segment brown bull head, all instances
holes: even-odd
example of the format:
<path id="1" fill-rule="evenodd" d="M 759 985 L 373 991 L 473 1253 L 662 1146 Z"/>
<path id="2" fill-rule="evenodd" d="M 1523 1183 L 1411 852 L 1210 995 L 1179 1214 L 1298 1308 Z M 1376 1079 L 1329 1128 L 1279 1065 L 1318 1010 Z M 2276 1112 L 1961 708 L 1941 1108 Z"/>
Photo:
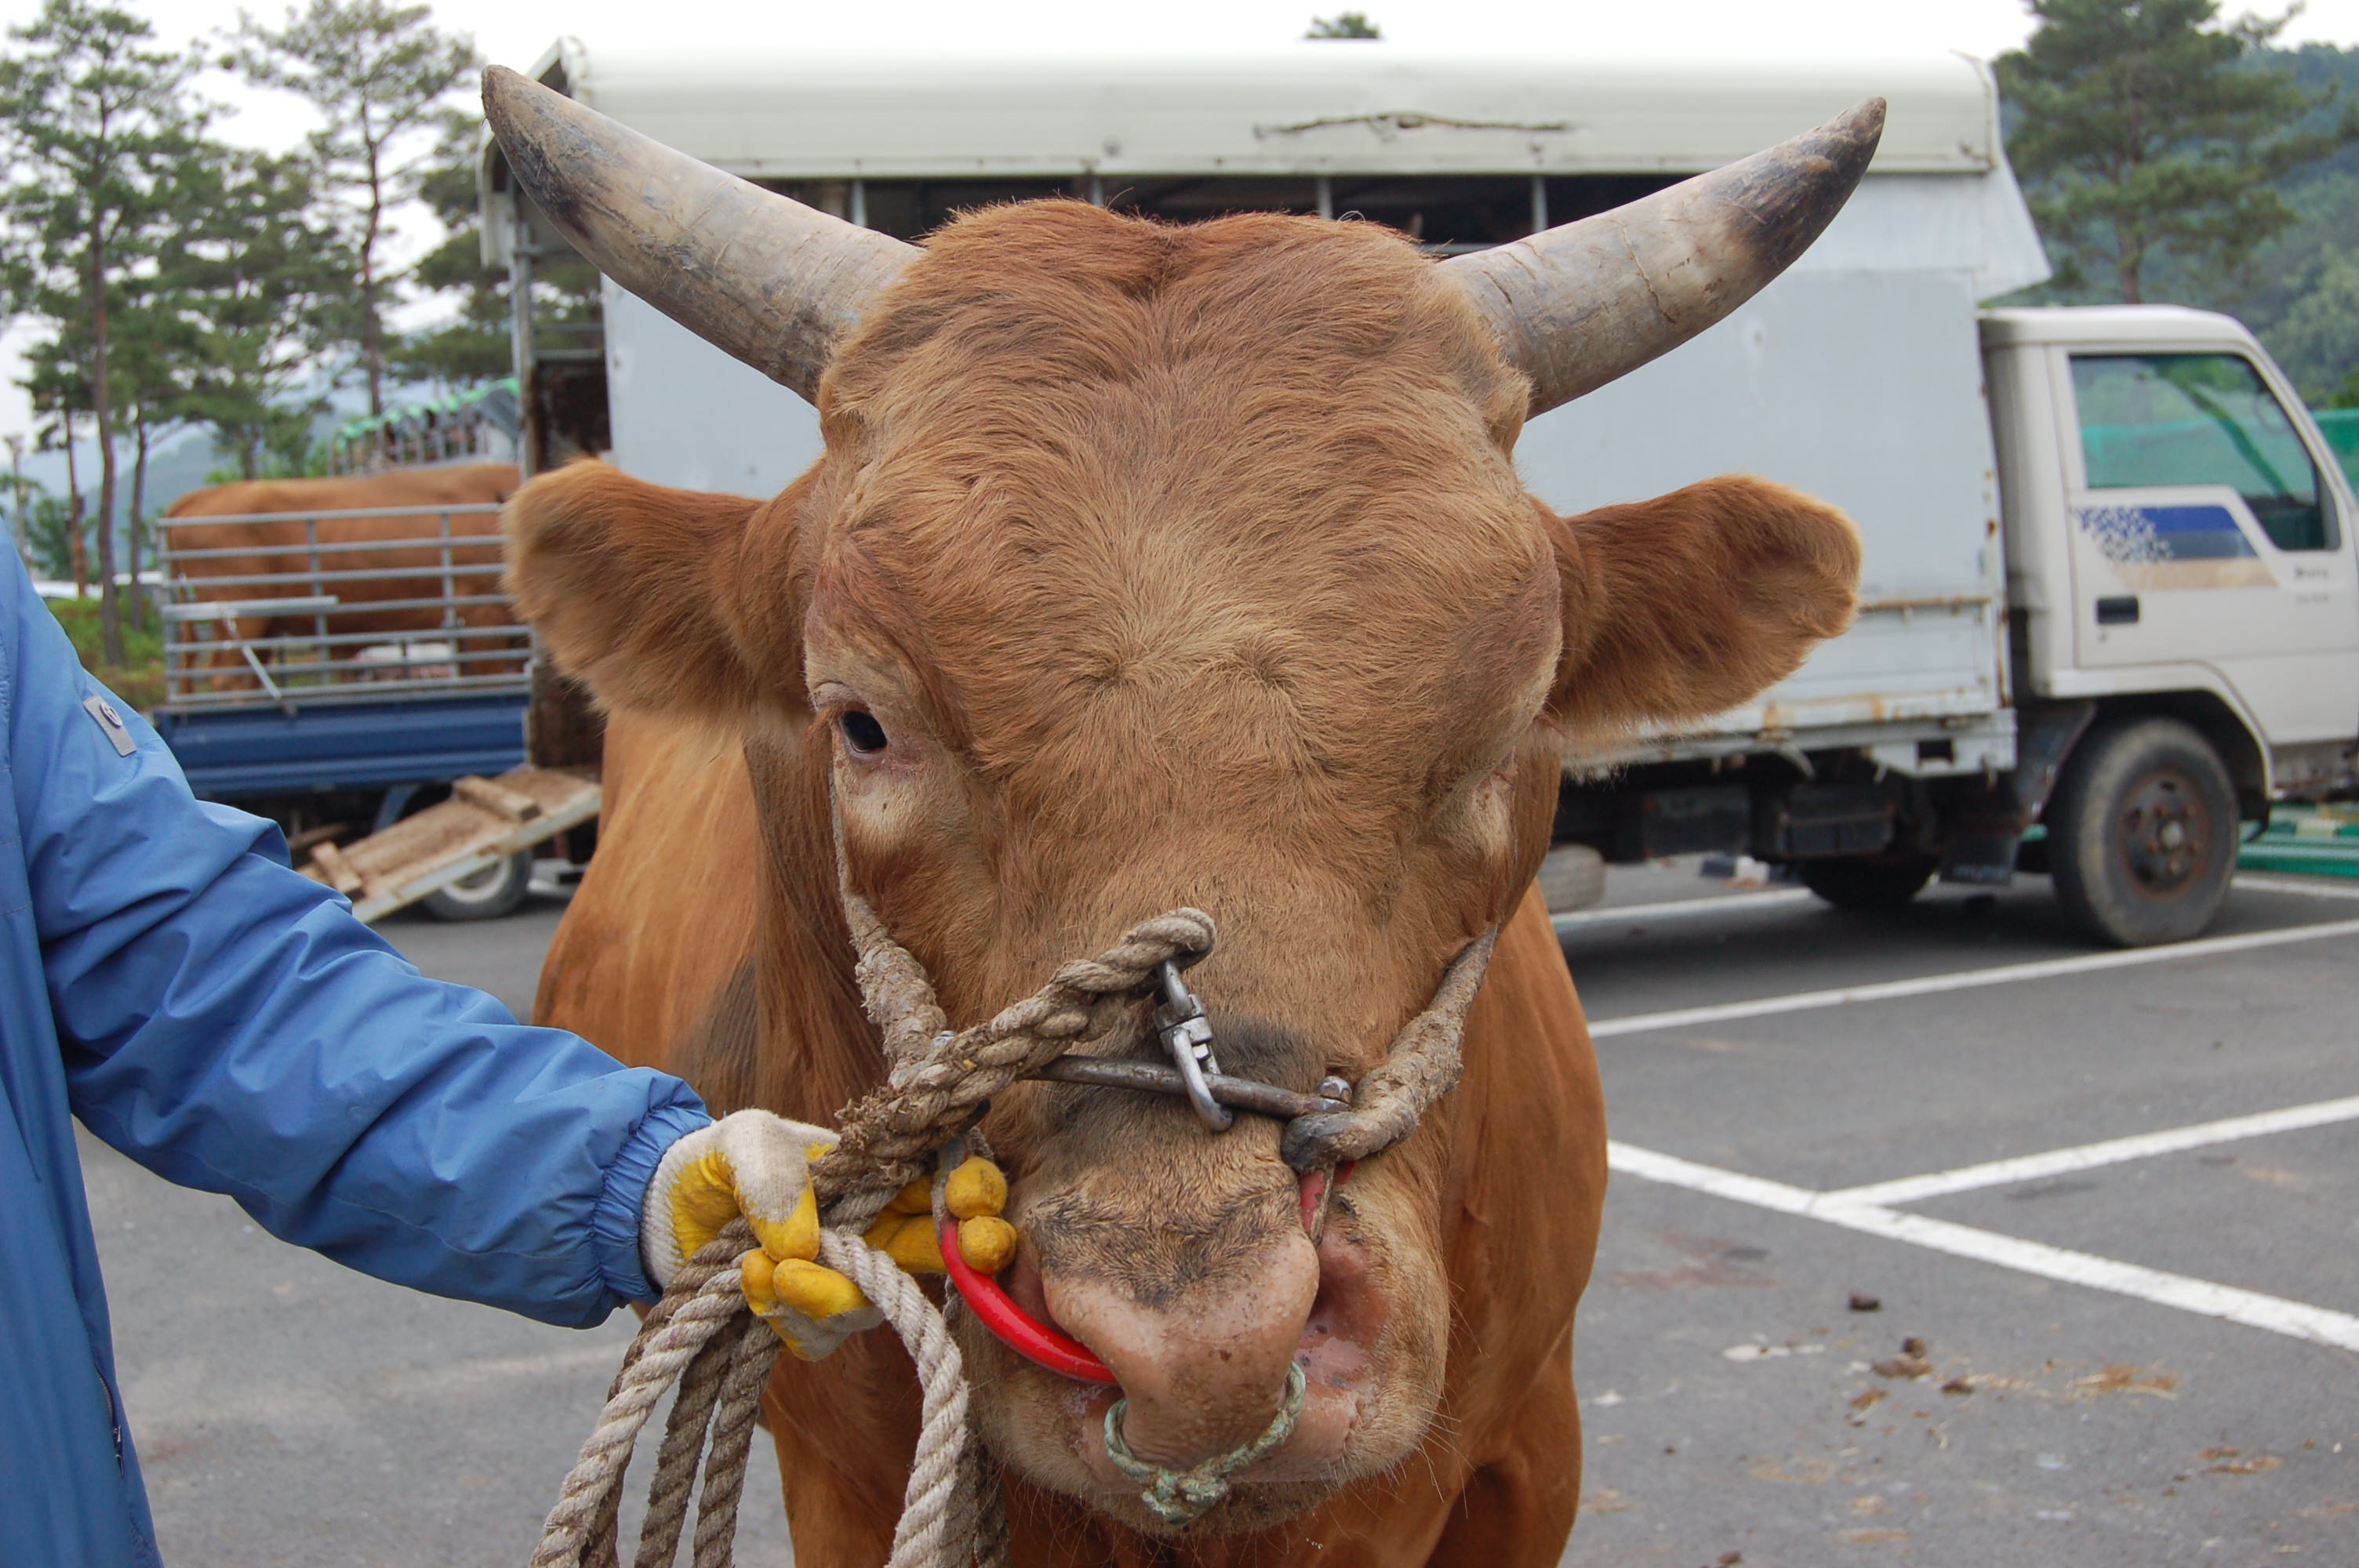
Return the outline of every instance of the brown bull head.
<path id="1" fill-rule="evenodd" d="M 975 1022 L 1150 913 L 1190 903 L 1217 917 L 1222 943 L 1191 978 L 1212 1010 L 1224 1068 L 1307 1091 L 1329 1072 L 1361 1078 L 1460 951 L 1516 908 L 1545 850 L 1565 743 L 1723 711 L 1779 679 L 1850 618 L 1859 546 L 1839 514 L 1776 485 L 1733 478 L 1566 520 L 1524 492 L 1510 454 L 1527 416 L 1610 380 L 1710 325 L 1774 276 L 1832 216 L 1873 150 L 1881 104 L 1716 175 L 1502 250 L 1437 265 L 1377 225 L 1256 214 L 1176 229 L 1067 201 L 991 209 L 907 247 L 742 186 L 505 72 L 489 74 L 485 103 L 519 178 L 589 257 L 685 324 L 818 403 L 826 455 L 767 503 L 658 489 L 587 463 L 537 481 L 511 506 L 511 589 L 558 657 L 618 710 L 692 714 L 741 733 L 767 845 L 769 942 L 834 946 L 822 983 L 764 983 L 764 1049 L 786 1063 L 773 1108 L 824 1116 L 876 1068 L 848 995 L 828 822 L 840 814 L 853 883 L 931 973 L 953 1023 Z M 1291 1360 L 1309 1365 L 1310 1393 L 1295 1436 L 1198 1529 L 1251 1529 L 1401 1464 L 1429 1441 L 1465 1282 L 1447 1277 L 1445 1231 L 1467 1225 L 1473 1133 L 1443 1115 L 1358 1171 L 1314 1247 L 1270 1122 L 1211 1135 L 1179 1104 L 1038 1083 L 1002 1096 L 988 1130 L 1013 1166 L 1025 1249 L 1010 1290 L 1093 1346 L 1122 1378 L 1134 1450 L 1176 1466 L 1237 1446 L 1268 1422 Z M 1151 1529 L 1096 1436 L 1106 1401 L 971 1340 L 987 1434 L 1019 1475 Z M 1597 1152 L 1533 1145 L 1528 1179 L 1595 1195 Z M 1560 1085 L 1574 1068 L 1538 1060 L 1513 1069 Z M 1153 1043 L 1118 1033 L 1099 1050 L 1148 1054 Z M 1519 1041 L 1468 1037 L 1468 1052 L 1514 1053 Z"/>

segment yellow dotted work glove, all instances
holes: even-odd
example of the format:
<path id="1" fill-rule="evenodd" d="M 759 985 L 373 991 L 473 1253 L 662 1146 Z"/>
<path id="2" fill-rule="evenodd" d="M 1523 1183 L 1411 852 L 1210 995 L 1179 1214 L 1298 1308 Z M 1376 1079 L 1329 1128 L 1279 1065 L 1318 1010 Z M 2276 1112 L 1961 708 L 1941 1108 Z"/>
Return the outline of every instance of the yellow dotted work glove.
<path id="1" fill-rule="evenodd" d="M 820 1226 L 808 1165 L 836 1143 L 833 1132 L 757 1110 L 744 1110 L 679 1139 L 666 1152 L 649 1185 L 642 1211 L 641 1251 L 650 1277 L 663 1288 L 684 1262 L 742 1213 L 761 1246 L 740 1258 L 742 1282 L 747 1301 L 799 1357 L 814 1361 L 829 1354 L 851 1335 L 879 1325 L 883 1319 L 851 1279 L 817 1262 Z M 998 1215 L 1006 1200 L 1006 1180 L 989 1162 L 972 1159 L 951 1174 L 946 1197 L 961 1222 L 961 1253 L 977 1270 L 995 1273 L 1015 1255 L 1015 1232 Z M 930 1215 L 909 1222 L 930 1206 L 926 1186 L 914 1183 L 872 1227 L 868 1238 L 908 1269 L 941 1269 L 939 1248 L 931 1244 Z"/>
<path id="2" fill-rule="evenodd" d="M 991 1161 L 971 1157 L 950 1173 L 945 1187 L 945 1207 L 958 1221 L 959 1249 L 968 1265 L 983 1274 L 996 1274 L 1014 1259 L 1016 1233 L 1000 1216 L 1008 1196 L 1005 1176 Z M 885 1251 L 906 1271 L 918 1273 L 944 1272 L 944 1264 L 931 1210 L 931 1184 L 923 1180 L 910 1183 L 887 1206 L 864 1235 L 868 1244 Z"/>

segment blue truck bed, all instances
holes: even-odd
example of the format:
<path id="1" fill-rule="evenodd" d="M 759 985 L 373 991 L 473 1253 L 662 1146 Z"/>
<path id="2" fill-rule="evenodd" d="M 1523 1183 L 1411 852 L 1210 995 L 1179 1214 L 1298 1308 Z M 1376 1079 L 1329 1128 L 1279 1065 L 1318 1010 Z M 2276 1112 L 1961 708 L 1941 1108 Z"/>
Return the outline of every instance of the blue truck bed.
<path id="1" fill-rule="evenodd" d="M 157 714 L 155 722 L 200 797 L 227 801 L 304 792 L 372 788 L 469 775 L 495 776 L 525 761 L 524 716 L 527 697 L 516 693 L 339 704 L 306 703 L 291 714 L 271 706 Z"/>

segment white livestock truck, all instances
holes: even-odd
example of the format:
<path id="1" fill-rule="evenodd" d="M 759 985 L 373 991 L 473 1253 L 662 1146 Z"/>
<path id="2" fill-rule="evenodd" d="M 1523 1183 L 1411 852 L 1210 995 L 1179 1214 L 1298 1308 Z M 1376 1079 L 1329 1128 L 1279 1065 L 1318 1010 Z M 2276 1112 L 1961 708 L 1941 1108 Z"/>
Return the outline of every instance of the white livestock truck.
<path id="1" fill-rule="evenodd" d="M 1820 63 L 1419 55 L 1379 44 L 1315 44 L 1222 58 L 898 59 L 771 53 L 606 54 L 568 38 L 541 60 L 539 79 L 661 142 L 859 222 L 913 239 L 970 205 L 1059 194 L 1174 220 L 1271 208 L 1386 222 L 1441 254 L 1480 248 L 1610 207 L 1788 137 L 1875 93 L 1891 102 L 1882 149 L 1852 202 L 1800 263 L 1726 322 L 1637 373 L 1531 423 L 1516 453 L 1529 488 L 1563 512 L 1652 495 L 1719 472 L 1753 471 L 1832 500 L 1856 520 L 1867 545 L 1860 621 L 1759 702 L 1569 777 L 1557 837 L 1621 860 L 1697 850 L 1747 851 L 1846 907 L 1899 903 L 1935 876 L 1986 885 L 2045 868 L 2071 914 L 2105 941 L 2177 940 L 2204 928 L 2223 899 L 2242 831 L 2279 801 L 2347 790 L 2359 775 L 2359 589 L 2352 490 L 2279 371 L 2236 322 L 2180 308 L 1985 309 L 2049 270 L 2000 143 L 1992 75 L 1962 56 Z M 600 342 L 517 324 L 533 463 L 593 449 L 651 481 L 765 496 L 785 486 L 820 450 L 816 418 L 798 399 L 607 284 Z M 516 198 L 495 150 L 484 165 L 486 245 L 522 276 L 562 245 Z"/>

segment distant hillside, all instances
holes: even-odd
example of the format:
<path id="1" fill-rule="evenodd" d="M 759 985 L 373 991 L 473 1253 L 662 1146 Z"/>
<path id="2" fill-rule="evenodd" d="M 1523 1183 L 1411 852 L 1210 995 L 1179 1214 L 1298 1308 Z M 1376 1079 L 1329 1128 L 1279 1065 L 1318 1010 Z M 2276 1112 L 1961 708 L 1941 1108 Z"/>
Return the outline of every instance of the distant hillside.
<path id="1" fill-rule="evenodd" d="M 150 517 L 160 514 L 185 493 L 208 486 L 212 471 L 234 467 L 234 460 L 216 451 L 209 430 L 185 427 L 151 446 L 145 503 Z M 69 492 L 67 461 L 62 451 L 27 453 L 23 463 L 24 473 L 51 495 L 62 497 Z M 77 442 L 75 458 L 82 492 L 94 507 L 100 482 L 96 441 L 86 438 Z M 357 394 L 346 392 L 338 405 L 321 413 L 312 425 L 314 442 L 323 442 L 357 410 L 344 404 L 362 403 Z M 115 510 L 118 531 L 128 524 L 133 457 L 126 449 L 122 453 Z M 408 389 L 396 389 L 393 403 L 408 401 Z"/>
<path id="2" fill-rule="evenodd" d="M 172 434 L 151 448 L 145 501 L 151 516 L 166 509 L 183 493 L 206 486 L 211 471 L 232 465 L 232 460 L 215 452 L 210 431 L 191 427 Z M 68 492 L 67 465 L 63 452 L 27 453 L 23 465 L 26 475 L 42 484 L 49 494 L 63 496 Z M 99 485 L 97 442 L 86 438 L 76 443 L 76 460 L 82 491 L 94 505 Z M 125 449 L 120 457 L 116 514 L 118 524 L 128 521 L 133 456 Z M 324 439 L 351 415 L 341 410 L 322 415 L 314 427 L 314 439 Z"/>
<path id="3" fill-rule="evenodd" d="M 2359 144 L 2280 183 L 2285 197 L 2304 217 L 2299 225 L 2261 250 L 2248 274 L 2218 286 L 2212 300 L 2252 326 L 2310 401 L 2321 405 L 2338 394 L 2359 402 Z M 2338 87 L 2336 100 L 2311 118 L 2327 124 L 2359 98 L 2359 50 L 2316 44 L 2277 59 L 2289 59 L 2305 88 Z"/>
<path id="4" fill-rule="evenodd" d="M 184 430 L 151 448 L 146 502 L 151 514 L 161 510 L 184 492 L 203 486 L 206 473 L 222 460 L 214 456 L 209 436 L 201 430 Z M 68 492 L 67 464 L 62 451 L 28 453 L 23 462 L 24 473 L 51 495 L 63 496 Z M 98 487 L 97 446 L 93 440 L 77 441 L 75 458 L 83 492 L 94 503 Z M 127 452 L 118 480 L 117 521 L 128 520 L 130 500 L 131 465 Z"/>
<path id="5" fill-rule="evenodd" d="M 2183 304 L 2233 314 L 2251 327 L 2311 404 L 2322 406 L 2340 394 L 2359 402 L 2359 149 L 2355 146 L 2278 182 L 2278 189 L 2303 219 L 2285 234 L 2260 248 L 2248 269 L 2231 276 L 2206 276 L 2164 256 L 2148 269 L 2146 293 L 2150 301 Z M 2250 58 L 2256 68 L 2291 69 L 2302 87 L 2337 89 L 2334 97 L 2309 116 L 2312 128 L 2327 129 L 2349 103 L 2359 101 L 2359 50 L 2316 43 L 2296 50 L 2258 50 Z M 2043 287 L 2019 297 L 2038 303 L 2101 303 L 2119 297 L 2103 287 L 2070 291 Z"/>

